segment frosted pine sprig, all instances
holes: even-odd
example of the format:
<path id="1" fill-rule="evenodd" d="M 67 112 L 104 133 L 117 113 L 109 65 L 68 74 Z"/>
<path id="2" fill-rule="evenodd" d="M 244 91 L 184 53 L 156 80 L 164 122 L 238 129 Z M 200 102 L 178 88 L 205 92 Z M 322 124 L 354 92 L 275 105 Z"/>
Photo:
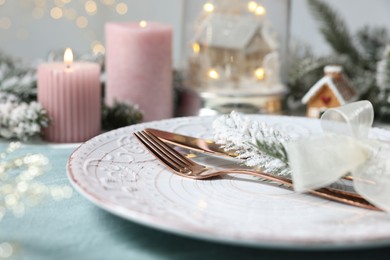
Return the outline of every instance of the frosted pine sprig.
<path id="1" fill-rule="evenodd" d="M 25 141 L 33 136 L 37 135 L 41 132 L 42 128 L 47 127 L 49 123 L 49 119 L 47 113 L 39 103 L 34 101 L 29 103 L 21 102 L 16 96 L 9 94 L 5 94 L 0 92 L 0 138 L 11 139 L 16 139 Z"/>
<path id="2" fill-rule="evenodd" d="M 259 167 L 265 172 L 283 176 L 290 175 L 290 172 L 287 155 L 284 144 L 290 139 L 289 137 L 271 126 L 263 122 L 254 121 L 247 117 L 233 111 L 230 115 L 224 115 L 218 118 L 213 122 L 214 138 L 216 143 L 220 144 L 225 151 L 233 151 L 238 154 L 237 158 L 242 160 L 242 163 L 250 167 Z"/>

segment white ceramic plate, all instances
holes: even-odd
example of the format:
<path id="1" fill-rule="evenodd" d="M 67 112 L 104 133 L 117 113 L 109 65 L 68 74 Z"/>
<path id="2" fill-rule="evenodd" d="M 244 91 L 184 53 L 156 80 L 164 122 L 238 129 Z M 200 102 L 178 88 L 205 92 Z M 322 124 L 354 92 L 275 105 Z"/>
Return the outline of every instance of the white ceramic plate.
<path id="1" fill-rule="evenodd" d="M 68 163 L 68 177 L 76 189 L 83 195 L 98 206 L 112 213 L 141 224 L 182 235 L 221 242 L 264 247 L 315 249 L 324 248 L 329 249 L 367 246 L 390 245 L 390 214 L 362 209 L 309 195 L 296 193 L 286 189 L 261 182 L 253 178 L 231 175 L 223 178 L 210 180 L 194 180 L 182 178 L 173 174 L 167 170 L 132 136 L 132 132 L 149 127 L 157 128 L 199 137 L 212 138 L 211 124 L 215 117 L 186 117 L 140 124 L 111 131 L 96 137 L 83 144 L 73 153 Z M 296 136 L 303 136 L 320 131 L 319 121 L 305 118 L 273 116 L 253 116 L 254 120 L 264 121 L 283 129 Z M 373 129 L 370 134 L 371 138 L 390 140 L 390 132 L 379 129 Z"/>

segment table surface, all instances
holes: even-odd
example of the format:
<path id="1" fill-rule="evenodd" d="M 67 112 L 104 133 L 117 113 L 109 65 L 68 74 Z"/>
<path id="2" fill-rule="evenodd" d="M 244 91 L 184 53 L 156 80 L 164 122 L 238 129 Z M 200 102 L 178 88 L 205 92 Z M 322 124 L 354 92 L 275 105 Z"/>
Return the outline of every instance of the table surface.
<path id="1" fill-rule="evenodd" d="M 198 240 L 164 232 L 140 225 L 113 215 L 99 208 L 88 201 L 75 191 L 71 198 L 60 201 L 46 200 L 34 208 L 28 209 L 22 218 L 17 218 L 8 213 L 0 223 L 0 243 L 7 242 L 11 243 L 16 249 L 11 259 L 37 259 L 41 260 L 50 259 L 238 259 L 363 259 L 389 259 L 390 247 L 366 248 L 356 250 L 313 251 L 244 247 Z M 51 168 L 39 180 L 48 185 L 70 185 L 66 175 L 66 163 L 70 155 L 77 146 L 58 146 L 38 143 L 25 145 L 17 152 L 22 154 L 29 153 L 41 153 L 50 159 Z M 0 150 L 8 145 L 4 142 L 0 144 Z"/>

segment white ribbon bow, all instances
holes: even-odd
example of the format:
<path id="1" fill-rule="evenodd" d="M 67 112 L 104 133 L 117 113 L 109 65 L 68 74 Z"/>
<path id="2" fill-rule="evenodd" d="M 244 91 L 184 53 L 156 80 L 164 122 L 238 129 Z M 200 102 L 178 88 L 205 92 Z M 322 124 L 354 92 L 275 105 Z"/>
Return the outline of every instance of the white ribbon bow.
<path id="1" fill-rule="evenodd" d="M 325 133 L 298 140 L 290 143 L 286 145 L 295 191 L 302 192 L 323 187 L 333 183 L 348 173 L 352 174 L 354 187 L 357 193 L 376 206 L 390 213 L 390 150 L 389 145 L 379 141 L 368 139 L 368 133 L 373 123 L 374 113 L 372 105 L 369 101 L 358 101 L 341 107 L 329 109 L 325 112 L 321 118 L 321 126 Z"/>

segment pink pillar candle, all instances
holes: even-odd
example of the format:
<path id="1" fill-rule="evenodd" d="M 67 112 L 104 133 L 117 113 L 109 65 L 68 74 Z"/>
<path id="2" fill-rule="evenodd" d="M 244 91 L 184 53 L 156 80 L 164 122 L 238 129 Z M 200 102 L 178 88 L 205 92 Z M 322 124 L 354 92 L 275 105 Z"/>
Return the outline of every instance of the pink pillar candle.
<path id="1" fill-rule="evenodd" d="M 107 78 L 106 87 L 106 102 L 109 107 L 116 101 L 137 104 L 144 113 L 144 121 L 149 121 L 162 119 L 172 117 L 173 111 L 172 65 L 172 27 L 158 23 L 141 21 L 140 23 L 107 23 L 105 28 L 106 42 L 106 74 Z"/>
<path id="2" fill-rule="evenodd" d="M 49 127 L 44 130 L 44 139 L 51 142 L 66 143 L 83 142 L 95 136 L 101 132 L 101 102 L 100 79 L 100 67 L 98 64 L 86 62 L 79 62 L 69 65 L 62 63 L 49 63 L 43 64 L 38 67 L 38 100 L 47 111 L 51 121 Z"/>

